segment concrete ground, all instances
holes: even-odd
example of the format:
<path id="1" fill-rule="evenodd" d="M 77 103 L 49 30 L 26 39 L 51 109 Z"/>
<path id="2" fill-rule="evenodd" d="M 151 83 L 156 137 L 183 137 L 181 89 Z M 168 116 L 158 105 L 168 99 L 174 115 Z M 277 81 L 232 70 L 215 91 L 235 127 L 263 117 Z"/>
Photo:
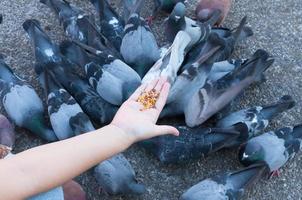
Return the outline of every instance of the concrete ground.
<path id="1" fill-rule="evenodd" d="M 234 2 L 229 16 L 226 21 L 225 26 L 230 27 L 237 25 L 241 18 L 247 14 L 249 25 L 253 28 L 255 35 L 246 42 L 238 47 L 234 57 L 246 57 L 251 55 L 256 49 L 261 48 L 268 50 L 276 59 L 275 64 L 266 72 L 268 81 L 262 85 L 249 88 L 244 94 L 240 101 L 238 108 L 269 103 L 276 100 L 284 94 L 290 94 L 298 101 L 297 106 L 274 121 L 273 125 L 267 129 L 271 130 L 288 125 L 294 125 L 302 122 L 301 111 L 302 78 L 301 80 L 302 66 L 302 5 L 301 0 L 239 0 Z M 220 151 L 209 157 L 188 163 L 182 166 L 162 166 L 156 159 L 137 147 L 133 147 L 126 152 L 126 157 L 130 160 L 136 171 L 140 182 L 144 182 L 148 188 L 148 192 L 144 195 L 139 197 L 109 197 L 100 193 L 91 172 L 85 173 L 76 179 L 83 185 L 89 200 L 97 199 L 152 200 L 176 200 L 188 188 L 201 180 L 225 171 L 238 169 L 241 167 L 237 159 L 236 151 Z M 31 46 L 26 35 L 21 26 L 25 19 L 34 18 L 39 19 L 44 27 L 48 26 L 50 36 L 57 41 L 64 39 L 64 35 L 56 17 L 47 7 L 41 4 L 36 0 L 0 0 L 0 12 L 4 17 L 4 22 L 0 26 L 0 53 L 6 54 L 6 60 L 16 71 L 21 77 L 29 81 L 39 92 L 41 97 L 44 97 L 33 70 L 34 59 Z M 293 200 L 302 199 L 302 153 L 297 156 L 282 169 L 280 177 L 261 181 L 251 188 L 244 199 L 254 200 L 269 199 L 282 200 L 289 199 Z M 17 129 L 18 134 L 15 151 L 16 153 L 43 143 L 40 139 L 35 138 L 22 129 Z M 155 21 L 153 28 L 161 44 L 165 41 L 161 37 L 163 31 L 161 25 L 164 15 Z M 94 12 L 88 1 L 72 0 L 73 3 L 89 12 Z M 197 0 L 190 0 L 188 14 L 194 16 L 193 10 Z M 149 0 L 145 11 L 150 12 L 152 4 Z"/>

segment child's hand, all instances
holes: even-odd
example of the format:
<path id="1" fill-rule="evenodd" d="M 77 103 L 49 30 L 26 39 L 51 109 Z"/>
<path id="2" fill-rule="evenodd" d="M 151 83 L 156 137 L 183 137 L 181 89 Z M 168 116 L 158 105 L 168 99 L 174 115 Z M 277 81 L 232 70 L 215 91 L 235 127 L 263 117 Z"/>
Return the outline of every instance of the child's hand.
<path id="1" fill-rule="evenodd" d="M 166 102 L 170 87 L 170 84 L 168 83 L 166 78 L 163 77 L 155 80 L 150 83 L 141 85 L 132 95 L 120 108 L 114 118 L 111 124 L 123 130 L 127 135 L 132 142 L 136 142 L 142 140 L 161 135 L 172 134 L 178 136 L 179 134 L 178 130 L 172 126 L 156 125 L 159 116 Z M 142 92 L 147 92 L 153 90 L 151 89 L 155 89 L 159 93 L 159 97 L 154 108 L 143 110 L 143 105 L 139 102 L 137 102 L 138 97 L 140 96 Z"/>

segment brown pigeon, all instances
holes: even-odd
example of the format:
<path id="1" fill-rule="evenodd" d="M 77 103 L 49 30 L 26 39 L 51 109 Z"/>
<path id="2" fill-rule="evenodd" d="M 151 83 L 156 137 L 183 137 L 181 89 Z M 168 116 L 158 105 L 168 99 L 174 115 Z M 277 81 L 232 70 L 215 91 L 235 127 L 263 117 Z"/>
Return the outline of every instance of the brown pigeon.
<path id="1" fill-rule="evenodd" d="M 84 191 L 80 185 L 76 182 L 72 180 L 68 182 L 66 182 L 63 186 L 64 196 L 64 200 L 86 200 L 86 195 Z"/>
<path id="2" fill-rule="evenodd" d="M 11 151 L 15 141 L 15 134 L 13 125 L 10 123 L 6 117 L 0 114 L 0 159 L 3 158 Z"/>
<path id="3" fill-rule="evenodd" d="M 230 9 L 231 5 L 231 0 L 200 0 L 196 8 L 196 11 L 197 19 L 203 22 L 208 20 L 212 15 L 212 13 L 216 10 L 218 10 L 222 12 L 220 20 L 217 21 L 216 25 L 220 26 L 222 24 L 226 17 Z"/>

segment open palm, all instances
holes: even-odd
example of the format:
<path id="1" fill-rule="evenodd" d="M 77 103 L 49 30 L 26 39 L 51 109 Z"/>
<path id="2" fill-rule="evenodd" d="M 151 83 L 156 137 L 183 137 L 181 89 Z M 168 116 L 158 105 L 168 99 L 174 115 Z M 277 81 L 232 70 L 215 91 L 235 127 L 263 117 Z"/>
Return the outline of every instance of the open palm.
<path id="1" fill-rule="evenodd" d="M 179 134 L 177 129 L 171 126 L 160 125 L 156 125 L 159 116 L 166 102 L 170 87 L 170 84 L 168 83 L 166 78 L 162 77 L 160 79 L 156 79 L 150 83 L 141 85 L 132 95 L 126 102 L 124 102 L 118 111 L 111 124 L 120 128 L 125 131 L 125 133 L 129 135 L 133 141 L 137 141 L 142 140 L 161 135 L 168 134 L 172 134 L 177 135 Z M 138 97 L 144 92 L 148 92 L 152 90 L 153 89 L 160 93 L 159 97 L 154 108 L 143 110 L 143 105 L 137 101 Z"/>

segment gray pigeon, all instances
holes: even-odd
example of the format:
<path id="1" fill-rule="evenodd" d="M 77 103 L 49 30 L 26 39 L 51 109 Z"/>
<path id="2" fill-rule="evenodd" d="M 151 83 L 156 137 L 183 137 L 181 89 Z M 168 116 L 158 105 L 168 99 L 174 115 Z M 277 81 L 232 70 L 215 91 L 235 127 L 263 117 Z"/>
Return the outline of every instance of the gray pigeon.
<path id="1" fill-rule="evenodd" d="M 242 198 L 246 189 L 250 187 L 262 177 L 267 176 L 268 172 L 268 167 L 264 162 L 259 164 L 255 164 L 237 171 L 228 173 L 204 180 L 193 186 L 189 189 L 181 196 L 180 200 L 238 200 Z"/>
<path id="2" fill-rule="evenodd" d="M 139 12 L 141 7 L 145 0 L 138 0 L 134 3 L 132 11 L 125 27 L 125 34 L 122 41 L 120 52 L 126 63 L 133 67 L 133 68 L 142 78 L 152 66 L 160 57 L 160 51 L 155 38 L 150 28 L 146 23 L 144 19 L 140 16 Z M 127 2 L 126 0 L 122 2 Z"/>
<path id="3" fill-rule="evenodd" d="M 96 50 L 86 45 L 78 43 L 77 44 L 67 41 L 62 43 L 60 48 L 62 53 L 70 60 L 75 63 L 81 66 L 84 70 L 91 86 L 96 90 L 101 97 L 110 103 L 114 105 L 120 105 L 129 98 L 132 93 L 141 85 L 141 79 L 139 75 L 129 66 L 121 60 L 98 50 Z M 87 50 L 91 52 L 88 54 Z"/>
<path id="4" fill-rule="evenodd" d="M 100 30 L 103 35 L 112 43 L 115 48 L 115 49 L 119 51 L 124 33 L 124 22 L 115 10 L 112 8 L 107 0 L 90 0 L 90 1 L 95 7 L 99 15 L 100 19 Z"/>
<path id="5" fill-rule="evenodd" d="M 155 79 L 161 76 L 166 76 L 171 84 L 172 86 L 177 76 L 177 73 L 182 64 L 184 60 L 184 58 L 189 49 L 191 42 L 192 41 L 190 37 L 186 32 L 182 31 L 180 31 L 175 38 L 174 42 L 164 55 L 159 59 L 147 73 L 144 77 L 142 81 L 144 83 L 150 82 Z"/>
<path id="6" fill-rule="evenodd" d="M 174 126 L 179 130 L 180 134 L 178 137 L 168 135 L 156 137 L 139 143 L 148 151 L 155 155 L 162 163 L 167 164 L 175 164 L 186 163 L 193 160 L 206 156 L 219 150 L 225 147 L 230 143 L 234 141 L 241 140 L 245 141 L 248 137 L 248 130 L 244 123 L 239 123 L 231 127 L 225 128 L 208 128 L 202 127 L 190 128 L 186 126 Z"/>
<path id="7" fill-rule="evenodd" d="M 246 26 L 247 18 L 248 17 L 244 17 L 241 21 L 238 27 L 233 30 L 226 29 L 220 28 L 222 29 L 213 28 L 209 29 L 209 25 L 207 30 L 210 30 L 212 34 L 216 34 L 225 42 L 225 46 L 224 51 L 221 51 L 220 54 L 215 61 L 216 62 L 228 60 L 232 54 L 235 48 L 238 43 L 253 35 L 253 34 L 252 30 L 248 27 Z M 204 40 L 200 40 L 191 50 L 192 51 L 188 52 L 187 57 L 182 67 L 181 71 L 183 71 L 191 66 L 191 65 L 199 56 L 205 44 Z"/>
<path id="8" fill-rule="evenodd" d="M 76 40 L 88 45 L 92 46 L 97 49 L 105 51 L 109 54 L 115 55 L 115 56 L 120 58 L 119 49 L 115 49 L 113 44 L 101 33 L 95 25 L 94 18 L 92 15 L 85 15 L 84 11 L 72 5 L 65 0 L 40 0 L 40 2 L 46 5 L 52 9 L 56 13 L 59 18 L 60 22 L 63 26 L 66 35 L 72 39 L 72 40 Z"/>
<path id="9" fill-rule="evenodd" d="M 4 158 L 5 156 L 9 154 L 12 149 L 15 142 L 15 134 L 14 127 L 9 121 L 6 117 L 0 114 L 0 159 Z"/>
<path id="10" fill-rule="evenodd" d="M 54 77 L 53 74 L 46 69 L 46 70 L 40 73 L 40 81 L 46 93 L 47 99 L 48 108 L 48 112 L 50 119 L 51 124 L 59 140 L 63 140 L 77 135 L 95 130 L 88 116 L 84 113 L 82 109 L 76 101 L 64 88 Z"/>
<path id="11" fill-rule="evenodd" d="M 17 126 L 26 128 L 36 135 L 47 141 L 56 141 L 57 138 L 53 130 L 52 130 L 47 127 L 43 117 L 44 115 L 44 111 L 43 104 L 40 98 L 32 87 L 23 80 L 16 75 L 13 71 L 4 61 L 5 60 L 0 59 L 0 98 L 4 108 L 9 117 Z"/>
<path id="12" fill-rule="evenodd" d="M 95 172 L 95 176 L 101 188 L 105 190 L 108 194 L 112 195 L 127 194 L 135 194 L 139 195 L 146 192 L 146 188 L 141 184 L 139 184 L 135 178 L 135 173 L 132 167 L 127 159 L 121 154 L 118 154 L 96 166 L 94 172 Z"/>
<path id="13" fill-rule="evenodd" d="M 28 34 L 33 44 L 36 59 L 37 63 L 35 67 L 41 69 L 36 71 L 42 71 L 45 69 L 47 69 L 53 73 L 58 81 L 75 99 L 79 104 L 85 113 L 94 121 L 100 124 L 105 124 L 111 122 L 117 110 L 117 107 L 109 103 L 99 96 L 97 92 L 89 85 L 88 81 L 85 80 L 77 74 L 75 73 L 76 65 L 68 60 L 61 54 L 58 46 L 54 43 L 51 40 L 41 27 L 37 20 L 26 20 L 23 24 L 24 29 Z"/>
<path id="14" fill-rule="evenodd" d="M 191 99 L 192 95 L 202 87 L 207 79 L 217 55 L 224 49 L 224 41 L 220 39 L 217 34 L 211 34 L 208 39 L 201 52 L 197 60 L 191 64 L 191 67 L 181 73 L 181 74 L 177 76 L 176 80 L 172 86 L 168 97 L 167 104 L 165 108 L 161 114 L 161 117 L 171 116 L 175 116 L 183 114 L 189 100 Z"/>
<path id="15" fill-rule="evenodd" d="M 262 133 L 267 126 L 268 126 L 270 121 L 281 113 L 294 107 L 295 103 L 295 102 L 291 96 L 287 95 L 286 95 L 282 97 L 281 97 L 279 101 L 273 104 L 264 106 L 257 106 L 246 109 L 241 110 L 230 114 L 226 116 L 217 122 L 217 126 L 222 128 L 224 127 L 228 127 L 241 122 L 242 123 L 246 124 L 249 130 L 249 139 L 257 134 Z M 236 146 L 240 145 L 240 143 L 232 143 L 234 144 L 229 144 L 230 147 L 235 145 Z"/>
<path id="16" fill-rule="evenodd" d="M 286 164 L 289 159 L 294 157 L 294 155 L 300 151 L 302 147 L 302 125 L 298 125 L 294 127 L 288 127 L 282 128 L 276 131 L 271 131 L 258 136 L 251 139 L 244 145 L 240 147 L 239 154 L 239 159 L 242 164 L 248 165 L 260 162 L 265 162 L 269 167 L 271 173 L 272 171 L 272 175 L 276 174 L 280 168 Z"/>
<path id="17" fill-rule="evenodd" d="M 226 106 L 247 87 L 260 78 L 264 72 L 273 64 L 274 60 L 270 57 L 266 51 L 262 50 L 258 50 L 253 56 L 253 57 L 244 63 L 235 71 L 214 82 L 207 80 L 205 85 L 192 95 L 184 111 L 185 115 L 186 124 L 190 127 L 198 126 L 204 122 Z"/>
<path id="18" fill-rule="evenodd" d="M 216 23 L 216 22 L 220 16 L 220 12 L 215 12 L 211 18 L 207 22 L 203 23 L 197 22 L 188 17 L 185 16 L 186 8 L 184 4 L 180 2 L 176 4 L 176 5 L 169 17 L 165 20 L 164 24 L 165 28 L 165 34 L 168 41 L 172 42 L 179 31 L 184 31 L 190 35 L 192 42 L 191 40 L 191 45 L 194 45 L 202 40 L 205 40 L 208 34 L 211 29 L 211 26 Z"/>

